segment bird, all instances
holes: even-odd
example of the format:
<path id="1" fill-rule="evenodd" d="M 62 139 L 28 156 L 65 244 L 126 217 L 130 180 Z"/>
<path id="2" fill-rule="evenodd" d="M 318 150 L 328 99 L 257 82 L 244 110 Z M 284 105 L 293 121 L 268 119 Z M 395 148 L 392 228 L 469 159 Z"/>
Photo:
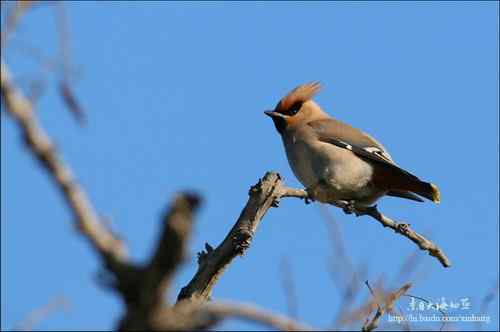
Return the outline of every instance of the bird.
<path id="1" fill-rule="evenodd" d="M 392 196 L 422 202 L 422 197 L 436 203 L 440 203 L 440 192 L 435 184 L 423 181 L 416 176 L 397 165 L 385 147 L 370 135 L 330 116 L 312 99 L 321 89 L 320 82 L 311 82 L 299 86 L 291 91 L 278 102 L 274 109 L 263 112 L 272 119 L 277 131 L 281 137 L 289 164 L 295 176 L 304 186 L 309 199 L 338 206 L 342 203 L 353 211 L 369 207 L 383 196 Z"/>

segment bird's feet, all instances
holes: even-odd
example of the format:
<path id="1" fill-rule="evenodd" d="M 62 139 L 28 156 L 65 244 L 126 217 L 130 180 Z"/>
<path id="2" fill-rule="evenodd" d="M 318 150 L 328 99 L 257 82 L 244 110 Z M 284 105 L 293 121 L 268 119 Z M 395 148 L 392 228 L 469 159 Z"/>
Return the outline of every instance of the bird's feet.
<path id="1" fill-rule="evenodd" d="M 357 212 L 358 212 L 355 205 L 356 201 L 352 200 L 336 200 L 338 201 L 334 201 L 333 204 L 334 205 L 342 209 L 345 214 L 354 214 L 358 215 Z"/>
<path id="2" fill-rule="evenodd" d="M 312 199 L 312 196 L 308 194 L 308 196 L 304 198 L 305 205 L 306 204 L 310 204 L 315 201 L 313 197 Z"/>
<path id="3" fill-rule="evenodd" d="M 271 204 L 271 208 L 272 207 L 278 208 L 279 207 L 280 199 L 277 197 L 275 197 L 272 202 Z"/>
<path id="4" fill-rule="evenodd" d="M 304 189 L 306 190 L 307 196 L 305 199 L 305 203 L 308 204 L 317 200 L 318 197 L 322 195 L 322 191 L 324 191 L 325 186 L 328 186 L 327 182 L 323 179 L 320 179 L 316 184 Z"/>
<path id="5" fill-rule="evenodd" d="M 346 201 L 346 203 L 343 208 L 344 213 L 349 215 L 350 214 L 356 213 L 357 211 L 355 207 L 355 201 L 353 200 L 349 200 L 351 201 Z"/>
<path id="6" fill-rule="evenodd" d="M 307 195 L 304 199 L 305 204 L 309 204 L 315 201 L 315 188 L 318 186 L 313 186 L 311 187 L 303 189 L 306 191 Z"/>

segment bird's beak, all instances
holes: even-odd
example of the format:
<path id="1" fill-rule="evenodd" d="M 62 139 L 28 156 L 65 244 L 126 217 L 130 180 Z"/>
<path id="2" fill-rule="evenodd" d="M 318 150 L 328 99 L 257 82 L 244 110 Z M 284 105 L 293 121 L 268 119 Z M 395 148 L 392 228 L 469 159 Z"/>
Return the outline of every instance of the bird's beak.
<path id="1" fill-rule="evenodd" d="M 280 113 L 273 111 L 266 111 L 263 113 L 271 117 L 272 118 L 284 118 L 284 115 Z"/>

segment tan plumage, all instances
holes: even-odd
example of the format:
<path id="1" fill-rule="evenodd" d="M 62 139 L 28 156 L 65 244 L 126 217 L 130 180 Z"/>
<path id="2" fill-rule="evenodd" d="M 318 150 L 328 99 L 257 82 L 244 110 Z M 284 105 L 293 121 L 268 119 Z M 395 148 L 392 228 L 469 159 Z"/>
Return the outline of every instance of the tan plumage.
<path id="1" fill-rule="evenodd" d="M 340 200 L 353 201 L 357 204 L 365 206 L 372 204 L 382 196 L 387 195 L 422 201 L 416 194 L 438 203 L 440 199 L 439 191 L 435 185 L 422 181 L 410 173 L 397 166 L 384 146 L 371 136 L 361 131 L 333 118 L 322 110 L 311 98 L 320 90 L 318 81 L 297 87 L 279 101 L 274 110 L 264 112 L 272 118 L 276 128 L 282 137 L 289 163 L 294 173 L 302 184 L 313 194 L 314 198 L 322 202 L 331 203 Z"/>

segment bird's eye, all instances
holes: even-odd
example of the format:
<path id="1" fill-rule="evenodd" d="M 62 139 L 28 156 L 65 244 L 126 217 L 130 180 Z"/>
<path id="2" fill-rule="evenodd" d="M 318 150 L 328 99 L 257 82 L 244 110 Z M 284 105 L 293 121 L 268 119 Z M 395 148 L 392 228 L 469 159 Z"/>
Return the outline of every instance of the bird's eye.
<path id="1" fill-rule="evenodd" d="M 297 114 L 300 109 L 302 105 L 302 103 L 300 102 L 296 102 L 290 107 L 287 113 L 288 113 L 288 115 L 292 116 L 296 114 Z"/>

